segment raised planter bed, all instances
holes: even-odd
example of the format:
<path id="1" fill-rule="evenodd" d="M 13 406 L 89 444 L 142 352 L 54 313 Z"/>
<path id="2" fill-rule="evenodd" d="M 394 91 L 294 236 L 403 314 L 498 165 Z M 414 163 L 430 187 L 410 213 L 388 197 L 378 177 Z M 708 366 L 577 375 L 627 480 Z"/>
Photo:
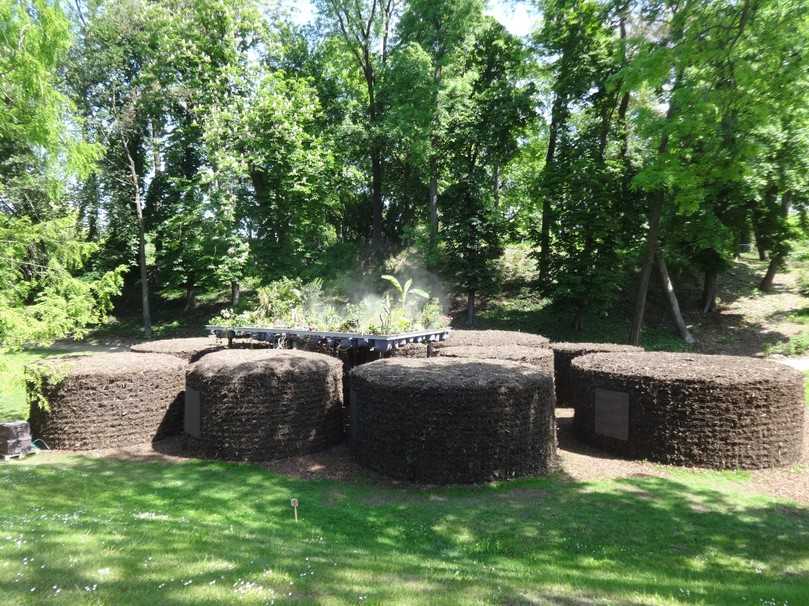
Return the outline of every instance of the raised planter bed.
<path id="1" fill-rule="evenodd" d="M 190 449 L 212 457 L 236 460 L 266 461 L 314 452 L 338 443 L 342 438 L 342 363 L 336 358 L 311 352 L 277 349 L 267 350 L 235 349 L 208 354 L 189 369 L 186 382 L 185 430 Z"/>
<path id="2" fill-rule="evenodd" d="M 604 353 L 587 355 L 573 359 L 572 370 L 575 388 L 575 430 L 584 441 L 623 456 L 677 465 L 725 469 L 757 469 L 790 465 L 800 460 L 805 409 L 802 373 L 781 364 L 752 358 L 675 353 Z"/>
<path id="3" fill-rule="evenodd" d="M 553 351 L 547 348 L 528 347 L 526 346 L 505 345 L 488 347 L 478 346 L 458 346 L 442 347 L 436 354 L 441 357 L 487 359 L 504 360 L 528 364 L 535 366 L 553 377 L 554 373 L 554 356 Z"/>
<path id="4" fill-rule="evenodd" d="M 574 395 L 574 385 L 571 373 L 571 363 L 575 358 L 592 353 L 619 353 L 642 352 L 643 348 L 631 345 L 608 343 L 564 342 L 555 342 L 550 345 L 553 351 L 556 394 L 557 406 L 572 406 Z"/>
<path id="5" fill-rule="evenodd" d="M 229 327 L 209 325 L 205 329 L 218 338 L 227 338 L 230 344 L 234 339 L 249 338 L 264 342 L 276 342 L 282 339 L 300 339 L 308 341 L 317 341 L 329 346 L 346 349 L 366 348 L 385 354 L 405 345 L 419 343 L 430 344 L 446 340 L 450 333 L 449 329 L 435 329 L 388 335 L 376 335 L 355 333 L 316 331 L 303 328 L 282 328 L 250 326 L 240 327 Z"/>
<path id="6" fill-rule="evenodd" d="M 84 450 L 142 444 L 182 432 L 182 396 L 185 380 L 186 362 L 169 354 L 130 353 L 104 353 L 48 359 L 36 363 L 27 369 L 27 386 L 30 405 L 30 423 L 33 436 L 44 440 L 50 448 Z"/>
<path id="7" fill-rule="evenodd" d="M 221 342 L 219 343 L 208 337 L 196 337 L 194 338 L 187 338 L 169 339 L 150 341 L 136 344 L 130 347 L 130 351 L 137 353 L 159 353 L 172 355 L 181 359 L 187 362 L 195 362 L 205 355 L 225 348 L 225 344 Z"/>
<path id="8" fill-rule="evenodd" d="M 537 334 L 514 331 L 490 330 L 453 330 L 446 338 L 434 343 L 428 352 L 428 346 L 421 344 L 411 344 L 399 347 L 392 354 L 397 357 L 403 357 L 418 358 L 429 357 L 433 349 L 438 350 L 450 347 L 515 347 L 548 348 L 550 343 L 546 337 Z"/>
<path id="9" fill-rule="evenodd" d="M 354 456 L 362 465 L 396 479 L 424 483 L 472 483 L 546 473 L 556 466 L 556 448 L 553 380 L 550 374 L 530 365 L 507 361 L 437 357 L 433 358 L 396 358 L 381 360 L 357 367 L 351 373 L 352 399 L 351 446 Z"/>

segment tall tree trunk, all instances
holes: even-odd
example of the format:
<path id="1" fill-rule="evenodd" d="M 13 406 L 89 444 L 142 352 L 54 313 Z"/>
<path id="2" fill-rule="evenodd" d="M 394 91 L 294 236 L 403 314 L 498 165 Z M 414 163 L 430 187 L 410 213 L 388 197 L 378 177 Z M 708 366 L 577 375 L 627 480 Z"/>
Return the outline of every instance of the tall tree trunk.
<path id="1" fill-rule="evenodd" d="M 379 254 L 384 248 L 383 217 L 383 197 L 382 193 L 383 175 L 382 156 L 381 151 L 378 146 L 374 144 L 371 151 L 372 182 L 371 185 L 372 220 L 371 241 L 371 246 L 375 254 Z"/>
<path id="2" fill-rule="evenodd" d="M 778 255 L 773 255 L 770 260 L 766 273 L 758 285 L 759 290 L 766 292 L 772 291 L 773 287 L 774 279 L 783 262 L 783 258 Z"/>
<path id="3" fill-rule="evenodd" d="M 435 249 L 437 243 L 438 227 L 438 215 L 437 211 L 438 191 L 438 180 L 436 172 L 437 168 L 433 167 L 431 170 L 428 198 L 430 227 L 429 238 L 429 245 L 431 250 Z M 434 165 L 434 160 L 430 162 Z"/>
<path id="4" fill-rule="evenodd" d="M 656 256 L 659 273 L 663 287 L 667 297 L 672 318 L 680 335 L 687 343 L 692 344 L 697 342 L 688 329 L 683 317 L 681 311 L 674 287 L 669 274 L 662 252 L 658 250 Z"/>
<path id="5" fill-rule="evenodd" d="M 553 209 L 550 194 L 551 177 L 554 172 L 555 157 L 558 138 L 564 119 L 566 102 L 561 96 L 557 95 L 553 103 L 548 145 L 542 177 L 542 199 L 539 271 L 539 280 L 540 288 L 544 289 L 549 286 L 550 256 L 550 238 Z"/>
<path id="6" fill-rule="evenodd" d="M 138 260 L 140 273 L 142 313 L 144 332 L 144 338 L 151 338 L 152 331 L 149 298 L 149 291 L 148 272 L 145 246 L 146 248 L 145 229 L 143 211 L 140 194 L 140 180 L 128 141 L 124 137 L 123 146 L 128 161 L 130 181 L 133 189 L 133 203 L 135 207 L 138 227 Z"/>
<path id="7" fill-rule="evenodd" d="M 231 291 L 230 306 L 235 309 L 239 305 L 240 299 L 240 283 L 237 279 L 231 282 Z"/>
<path id="8" fill-rule="evenodd" d="M 195 292 L 194 283 L 186 284 L 186 294 L 185 299 L 184 312 L 187 312 L 194 308 L 196 303 L 195 298 Z"/>
<path id="9" fill-rule="evenodd" d="M 467 308 L 466 312 L 467 318 L 467 324 L 471 325 L 474 324 L 476 311 L 475 306 L 475 299 L 476 293 L 474 289 L 469 289 L 467 293 Z"/>
<path id="10" fill-rule="evenodd" d="M 758 255 L 759 261 L 765 261 L 767 258 L 767 254 L 765 242 L 765 238 L 763 234 L 762 225 L 762 214 L 760 208 L 759 209 L 754 201 L 749 205 L 750 211 L 750 216 L 751 228 L 753 239 Z"/>
<path id="11" fill-rule="evenodd" d="M 759 261 L 767 261 L 767 251 L 760 242 L 759 238 L 756 238 L 756 247 L 758 255 Z"/>
<path id="12" fill-rule="evenodd" d="M 645 256 L 641 271 L 629 341 L 634 345 L 639 345 L 644 320 L 646 303 L 649 283 L 655 256 L 657 252 L 661 218 L 666 194 L 664 189 L 660 188 L 653 192 L 649 215 L 649 228 L 647 234 Z M 680 68 L 675 76 L 671 96 L 665 118 L 666 124 L 670 123 L 674 114 L 674 94 L 679 87 L 682 79 L 682 68 Z M 669 136 L 668 132 L 664 130 L 657 151 L 658 158 L 668 153 Z"/>
<path id="13" fill-rule="evenodd" d="M 716 310 L 716 300 L 718 288 L 718 272 L 714 269 L 705 270 L 702 297 L 701 301 L 702 313 L 705 314 L 710 313 Z"/>
<path id="14" fill-rule="evenodd" d="M 636 298 L 634 312 L 629 341 L 634 345 L 639 345 L 645 312 L 646 302 L 651 274 L 658 245 L 660 221 L 665 195 L 663 189 L 653 193 L 653 201 L 650 209 L 649 220 L 649 228 L 647 234 L 645 256 L 641 271 Z"/>
<path id="15" fill-rule="evenodd" d="M 777 254 L 772 254 L 767 271 L 759 284 L 758 288 L 764 292 L 768 292 L 772 290 L 775 276 L 779 270 L 783 267 L 786 260 L 785 253 L 779 253 Z M 789 191 L 782 193 L 782 201 L 780 210 L 781 214 L 781 218 L 784 222 L 788 219 L 789 211 L 791 204 L 791 196 Z"/>

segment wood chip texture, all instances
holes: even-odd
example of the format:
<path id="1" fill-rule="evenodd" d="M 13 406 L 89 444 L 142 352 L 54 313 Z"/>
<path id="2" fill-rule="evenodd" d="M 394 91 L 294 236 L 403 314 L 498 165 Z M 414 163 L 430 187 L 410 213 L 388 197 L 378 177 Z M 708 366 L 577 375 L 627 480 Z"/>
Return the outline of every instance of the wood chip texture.
<path id="1" fill-rule="evenodd" d="M 43 439 L 51 449 L 86 450 L 142 444 L 180 433 L 182 428 L 182 401 L 186 364 L 183 360 L 170 355 L 121 352 L 54 358 L 35 363 L 30 370 L 61 378 L 53 384 L 46 380 L 41 393 L 48 403 L 46 408 L 35 396 L 38 387 L 29 380 L 27 386 L 29 395 L 31 431 L 34 437 Z"/>
<path id="2" fill-rule="evenodd" d="M 450 347 L 467 346 L 475 347 L 516 346 L 543 348 L 549 347 L 550 343 L 546 337 L 537 334 L 515 331 L 489 330 L 457 330 L 453 329 L 446 340 L 433 342 L 434 351 Z M 393 357 L 427 358 L 427 343 L 414 343 L 397 348 L 392 354 Z"/>
<path id="3" fill-rule="evenodd" d="M 580 438 L 590 444 L 627 457 L 675 465 L 723 469 L 760 469 L 790 465 L 801 457 L 805 411 L 802 374 L 784 365 L 754 358 L 661 352 L 657 353 L 619 353 L 591 354 L 573 359 L 572 369 L 575 386 L 575 430 Z M 596 432 L 596 389 L 605 389 L 627 394 L 629 408 L 628 437 L 625 441 Z"/>
<path id="4" fill-rule="evenodd" d="M 531 365 L 508 361 L 435 357 L 431 358 L 390 358 L 359 366 L 351 371 L 352 413 L 352 453 L 361 465 L 395 479 L 430 484 L 473 483 L 547 473 L 557 467 L 553 382 L 551 376 Z"/>
<path id="5" fill-rule="evenodd" d="M 498 346 L 517 346 L 540 347 L 549 347 L 550 342 L 546 337 L 537 334 L 515 331 L 489 330 L 452 330 L 446 340 L 434 344 L 439 348 L 455 346 L 481 346 L 485 347 Z"/>
<path id="6" fill-rule="evenodd" d="M 202 337 L 198 338 L 184 338 L 157 340 L 136 344 L 130 347 L 130 351 L 137 353 L 159 353 L 172 355 L 191 363 L 198 361 L 201 357 L 209 353 L 222 350 L 226 347 L 226 341 L 220 341 L 207 337 Z"/>
<path id="7" fill-rule="evenodd" d="M 643 352 L 643 348 L 630 345 L 609 343 L 563 342 L 555 342 L 550 345 L 553 351 L 557 407 L 572 406 L 572 400 L 574 396 L 574 387 L 571 372 L 571 363 L 574 358 L 591 353 L 602 353 Z"/>
<path id="8" fill-rule="evenodd" d="M 185 386 L 198 392 L 200 411 L 200 437 L 187 436 L 188 447 L 206 456 L 234 460 L 267 461 L 315 452 L 329 447 L 342 441 L 343 372 L 340 360 L 326 355 L 296 350 L 269 350 L 233 349 L 207 355 L 189 369 Z"/>
<path id="9" fill-rule="evenodd" d="M 437 355 L 442 357 L 488 359 L 505 360 L 529 364 L 537 367 L 552 376 L 554 375 L 554 352 L 548 348 L 506 345 L 488 347 L 478 346 L 454 346 L 442 348 L 437 351 Z"/>

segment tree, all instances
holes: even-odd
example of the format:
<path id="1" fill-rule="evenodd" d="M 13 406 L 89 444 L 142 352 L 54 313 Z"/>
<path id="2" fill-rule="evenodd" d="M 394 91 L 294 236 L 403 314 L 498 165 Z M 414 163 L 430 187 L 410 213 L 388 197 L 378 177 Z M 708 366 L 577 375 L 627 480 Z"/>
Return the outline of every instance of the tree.
<path id="1" fill-rule="evenodd" d="M 75 121 L 69 101 L 58 89 L 58 71 L 62 66 L 70 41 L 67 21 L 58 6 L 43 2 L 18 2 L 2 0 L 0 7 L 0 87 L 3 95 L 4 118 L 0 123 L 0 349 L 14 349 L 30 343 L 45 344 L 65 336 L 82 336 L 89 325 L 103 321 L 111 307 L 111 298 L 120 288 L 121 269 L 102 274 L 80 273 L 95 245 L 84 241 L 84 235 L 64 202 L 64 181 L 69 177 L 87 175 L 98 153 L 96 148 L 69 134 L 69 123 Z M 26 170 L 25 177 L 16 173 Z"/>
<path id="2" fill-rule="evenodd" d="M 618 7 L 617 16 L 611 6 L 595 2 L 555 2 L 546 4 L 546 19 L 537 40 L 543 54 L 551 58 L 550 68 L 554 77 L 551 119 L 545 163 L 539 176 L 538 190 L 542 205 L 542 222 L 539 240 L 540 287 L 560 310 L 572 311 L 574 328 L 581 331 L 586 313 L 606 313 L 615 302 L 624 284 L 628 260 L 635 246 L 639 227 L 637 197 L 630 192 L 626 184 L 633 170 L 629 160 L 628 134 L 625 126 L 629 97 L 620 87 L 619 71 L 626 61 L 624 7 Z"/>
<path id="3" fill-rule="evenodd" d="M 603 25 L 603 10 L 599 2 L 592 0 L 550 0 L 542 4 L 544 18 L 542 27 L 535 37 L 542 57 L 547 61 L 553 79 L 549 132 L 545 159 L 542 168 L 540 189 L 542 198 L 539 262 L 539 288 L 549 288 L 551 281 L 551 239 L 554 222 L 554 199 L 556 190 L 565 177 L 565 170 L 557 166 L 558 150 L 567 135 L 570 116 L 570 104 L 585 97 L 597 81 L 605 76 L 599 69 L 604 68 L 605 55 L 609 50 Z"/>
<path id="4" fill-rule="evenodd" d="M 465 65 L 466 77 L 453 89 L 448 110 L 449 117 L 444 153 L 455 180 L 440 197 L 445 220 L 444 238 L 448 265 L 457 284 L 467 296 L 467 322 L 475 322 L 476 295 L 492 283 L 494 275 L 493 266 L 502 249 L 502 209 L 496 203 L 495 189 L 492 185 L 494 171 L 516 155 L 519 140 L 534 118 L 534 84 L 523 79 L 526 48 L 497 22 L 489 20 L 477 36 Z"/>
<path id="5" fill-rule="evenodd" d="M 330 21 L 329 28 L 333 31 L 338 32 L 361 73 L 366 87 L 366 107 L 365 136 L 371 176 L 370 183 L 371 231 L 370 238 L 372 250 L 378 253 L 383 249 L 384 239 L 383 227 L 384 165 L 385 143 L 381 127 L 384 114 L 384 105 L 379 93 L 381 86 L 380 80 L 386 68 L 392 44 L 392 27 L 397 8 L 396 0 L 321 0 L 319 7 L 322 15 Z"/>
<path id="6" fill-rule="evenodd" d="M 662 231 L 672 225 L 691 226 L 692 232 L 686 235 L 692 263 L 705 272 L 703 310 L 711 310 L 715 304 L 717 276 L 736 253 L 738 235 L 749 221 L 746 209 L 750 199 L 776 199 L 763 194 L 757 187 L 749 188 L 761 172 L 756 133 L 765 125 L 781 121 L 797 104 L 793 91 L 800 90 L 806 71 L 805 56 L 794 48 L 802 48 L 806 33 L 806 4 L 800 0 L 787 3 L 749 0 L 741 3 L 725 2 L 698 3 L 694 2 L 651 3 L 647 16 L 651 25 L 658 18 L 667 22 L 667 36 L 644 42 L 633 63 L 625 71 L 626 82 L 635 87 L 647 86 L 654 91 L 667 112 L 647 112 L 640 126 L 648 142 L 657 141 L 655 156 L 649 156 L 633 183 L 650 197 L 649 226 L 631 339 L 635 343 L 640 337 L 648 281 Z M 783 31 L 785 41 L 770 45 L 763 43 L 764 32 Z M 771 93 L 774 80 L 782 84 L 776 99 Z M 784 242 L 783 233 L 776 239 Z"/>
<path id="7" fill-rule="evenodd" d="M 72 108 L 68 99 L 58 88 L 58 73 L 70 44 L 69 24 L 59 6 L 42 0 L 23 1 L 0 0 L 0 88 L 2 92 L 3 116 L 0 122 L 0 211 L 7 214 L 43 219 L 63 214 L 66 208 L 61 204 L 66 178 L 72 174 L 85 175 L 89 173 L 100 151 L 97 147 L 88 144 L 66 127 L 72 116 Z"/>
<path id="8" fill-rule="evenodd" d="M 421 170 L 426 176 L 428 183 L 428 208 L 430 249 L 435 247 L 438 234 L 438 199 L 442 165 L 441 154 L 442 141 L 447 135 L 448 116 L 447 111 L 448 92 L 455 84 L 455 80 L 463 75 L 464 52 L 468 50 L 481 23 L 484 6 L 482 0 L 411 0 L 406 6 L 398 25 L 399 39 L 404 43 L 415 44 L 426 53 L 430 61 L 430 71 L 427 75 L 429 86 L 429 92 L 415 111 L 426 123 L 421 133 Z M 413 86 L 408 91 L 412 98 Z"/>
<path id="9" fill-rule="evenodd" d="M 110 240 L 116 249 L 113 262 L 130 261 L 126 254 L 127 244 L 134 238 L 139 275 L 144 336 L 151 337 L 151 315 L 146 245 L 148 239 L 145 203 L 150 174 L 150 160 L 159 156 L 148 148 L 157 144 L 164 121 L 166 66 L 164 49 L 171 47 L 173 38 L 169 35 L 170 11 L 168 5 L 142 0 L 128 0 L 124 2 L 102 2 L 90 6 L 93 10 L 82 28 L 73 55 L 73 87 L 91 132 L 106 149 L 101 177 L 107 181 L 106 187 L 109 192 L 110 215 L 115 217 L 111 225 L 120 227 L 122 232 Z"/>
<path id="10" fill-rule="evenodd" d="M 30 344 L 47 345 L 55 340 L 69 336 L 79 338 L 86 334 L 87 327 L 105 321 L 112 307 L 112 299 L 120 290 L 123 267 L 103 274 L 88 272 L 79 275 L 95 248 L 94 244 L 84 241 L 82 232 L 77 229 L 75 216 L 69 215 L 59 218 L 36 222 L 29 218 L 19 218 L 0 213 L 0 323 L 0 350 L 16 349 Z"/>

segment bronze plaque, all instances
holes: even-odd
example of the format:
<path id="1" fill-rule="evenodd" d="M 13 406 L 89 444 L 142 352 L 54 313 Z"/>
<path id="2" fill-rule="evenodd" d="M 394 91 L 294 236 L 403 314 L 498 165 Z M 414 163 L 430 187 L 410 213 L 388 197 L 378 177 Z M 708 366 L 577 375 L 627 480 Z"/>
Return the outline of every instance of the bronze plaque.
<path id="1" fill-rule="evenodd" d="M 200 438 L 200 400 L 198 391 L 187 387 L 185 393 L 184 420 L 184 432 L 189 435 Z"/>
<path id="2" fill-rule="evenodd" d="M 628 440 L 629 434 L 629 395 L 625 392 L 596 388 L 594 396 L 595 428 L 595 433 L 601 435 L 621 440 Z"/>

